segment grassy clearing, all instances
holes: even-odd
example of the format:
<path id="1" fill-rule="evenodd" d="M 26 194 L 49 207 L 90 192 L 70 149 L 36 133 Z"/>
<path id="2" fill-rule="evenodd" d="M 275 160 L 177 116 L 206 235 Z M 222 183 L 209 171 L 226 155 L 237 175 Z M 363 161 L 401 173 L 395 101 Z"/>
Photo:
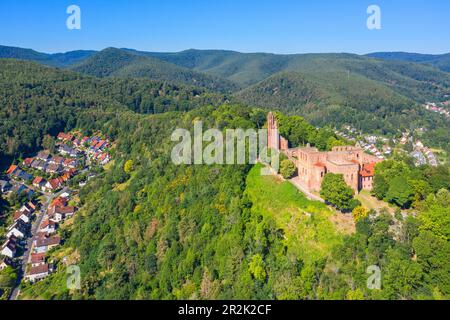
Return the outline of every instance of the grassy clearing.
<path id="1" fill-rule="evenodd" d="M 275 177 L 271 176 L 260 176 L 261 165 L 257 165 L 250 172 L 247 178 L 247 187 L 246 192 L 253 203 L 252 210 L 256 213 L 272 216 L 277 223 L 277 227 L 284 230 L 286 244 L 290 253 L 297 255 L 305 261 L 311 262 L 322 258 L 330 253 L 331 248 L 342 241 L 343 233 L 338 230 L 332 221 L 335 213 L 324 204 L 320 202 L 309 200 L 290 183 L 281 181 Z"/>
<path id="2" fill-rule="evenodd" d="M 359 193 L 359 194 L 354 197 L 360 201 L 361 201 L 362 206 L 363 206 L 369 209 L 374 209 L 378 211 L 384 208 L 388 209 L 390 212 L 394 212 L 394 208 L 390 206 L 386 202 L 379 200 L 371 195 L 369 191 L 365 190 L 364 190 Z"/>

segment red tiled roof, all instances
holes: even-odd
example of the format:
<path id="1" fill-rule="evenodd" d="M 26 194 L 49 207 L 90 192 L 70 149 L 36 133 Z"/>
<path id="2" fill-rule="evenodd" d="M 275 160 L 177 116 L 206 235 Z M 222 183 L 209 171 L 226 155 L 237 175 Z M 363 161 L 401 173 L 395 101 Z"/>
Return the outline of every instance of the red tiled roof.
<path id="1" fill-rule="evenodd" d="M 363 177 L 370 177 L 374 176 L 375 172 L 375 163 L 368 163 L 370 164 L 365 164 L 360 172 L 360 175 Z"/>
<path id="2" fill-rule="evenodd" d="M 53 199 L 52 205 L 55 206 L 62 206 L 60 207 L 66 206 L 68 202 L 66 198 L 59 197 L 54 200 Z"/>
<path id="3" fill-rule="evenodd" d="M 23 162 L 23 164 L 27 166 L 31 165 L 31 164 L 34 160 L 34 158 L 26 158 Z"/>
<path id="4" fill-rule="evenodd" d="M 75 208 L 72 206 L 66 206 L 64 207 L 56 207 L 55 210 L 56 213 L 64 214 L 73 213 L 75 212 Z"/>
<path id="5" fill-rule="evenodd" d="M 67 140 L 71 141 L 72 140 L 74 136 L 71 134 L 67 134 L 63 132 L 60 132 L 57 137 L 59 139 L 63 140 Z"/>
<path id="6" fill-rule="evenodd" d="M 17 165 L 11 165 L 7 171 L 7 174 L 10 174 L 14 172 L 18 167 Z"/>
<path id="7" fill-rule="evenodd" d="M 36 242 L 36 247 L 46 246 L 55 245 L 59 244 L 61 240 L 59 236 L 47 237 L 44 236 L 43 238 L 39 237 Z"/>
<path id="8" fill-rule="evenodd" d="M 40 228 L 41 227 L 43 229 L 44 229 L 48 226 L 51 225 L 49 226 L 54 226 L 55 224 L 54 222 L 47 219 L 45 219 L 41 224 Z"/>
<path id="9" fill-rule="evenodd" d="M 60 187 L 61 183 L 59 179 L 57 178 L 55 179 L 53 179 L 49 181 L 50 185 L 51 185 L 52 189 L 56 189 Z"/>
<path id="10" fill-rule="evenodd" d="M 49 269 L 49 268 L 48 264 L 38 266 L 34 267 L 33 266 L 30 270 L 29 275 L 35 275 L 44 273 L 48 273 Z"/>
<path id="11" fill-rule="evenodd" d="M 42 184 L 41 183 L 46 181 L 41 177 L 40 178 L 39 176 L 35 178 L 32 183 L 33 185 L 37 184 L 36 185 Z"/>
<path id="12" fill-rule="evenodd" d="M 15 212 L 13 217 L 14 221 L 16 221 L 23 215 L 25 215 L 29 217 L 29 215 L 23 212 L 17 211 Z"/>
<path id="13" fill-rule="evenodd" d="M 38 263 L 45 262 L 45 253 L 32 253 L 31 256 L 31 261 L 34 265 L 34 263 Z"/>
<path id="14" fill-rule="evenodd" d="M 63 163 L 65 159 L 63 157 L 59 156 L 54 156 L 56 157 L 53 157 L 52 161 L 58 164 L 59 164 Z"/>

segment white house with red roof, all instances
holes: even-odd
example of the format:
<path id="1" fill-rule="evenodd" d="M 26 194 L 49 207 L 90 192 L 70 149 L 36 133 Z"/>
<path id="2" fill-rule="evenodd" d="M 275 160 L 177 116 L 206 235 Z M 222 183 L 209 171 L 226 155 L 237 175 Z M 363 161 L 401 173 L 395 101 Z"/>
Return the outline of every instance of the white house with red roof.
<path id="1" fill-rule="evenodd" d="M 31 267 L 30 271 L 25 275 L 25 280 L 28 281 L 32 283 L 42 280 L 45 278 L 49 275 L 49 265 L 47 264 L 42 264 L 42 265 Z"/>

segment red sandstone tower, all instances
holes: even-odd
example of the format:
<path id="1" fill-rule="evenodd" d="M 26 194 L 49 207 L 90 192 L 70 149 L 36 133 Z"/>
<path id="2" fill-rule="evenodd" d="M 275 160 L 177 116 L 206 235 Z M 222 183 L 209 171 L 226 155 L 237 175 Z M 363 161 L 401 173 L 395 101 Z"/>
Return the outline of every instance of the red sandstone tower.
<path id="1" fill-rule="evenodd" d="M 272 112 L 269 112 L 268 115 L 267 119 L 268 141 L 268 147 L 273 149 L 278 150 L 286 151 L 288 148 L 288 142 L 284 137 L 280 136 L 278 128 L 277 120 L 276 119 Z"/>

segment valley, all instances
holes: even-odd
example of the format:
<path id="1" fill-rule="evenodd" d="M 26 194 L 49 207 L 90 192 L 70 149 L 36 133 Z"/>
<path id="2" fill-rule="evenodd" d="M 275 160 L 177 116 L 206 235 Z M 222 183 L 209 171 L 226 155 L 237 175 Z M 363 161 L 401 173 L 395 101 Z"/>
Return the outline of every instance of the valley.
<path id="1" fill-rule="evenodd" d="M 242 54 L 229 51 L 205 51 L 191 50 L 179 53 L 148 53 L 122 49 L 47 55 L 20 49 L 1 47 L 0 53 L 0 118 L 0 155 L 5 175 L 11 164 L 22 166 L 24 161 L 53 146 L 51 137 L 67 138 L 67 134 L 83 133 L 78 139 L 101 134 L 114 144 L 106 166 L 100 165 L 94 170 L 95 178 L 79 181 L 72 190 L 78 211 L 59 231 L 63 241 L 50 252 L 55 271 L 34 284 L 22 286 L 17 299 L 75 299 L 119 300 L 136 299 L 286 299 L 290 300 L 375 299 L 446 299 L 450 293 L 449 264 L 449 202 L 450 176 L 446 156 L 435 162 L 417 163 L 410 153 L 439 148 L 443 153 L 448 152 L 448 118 L 424 108 L 426 101 L 442 102 L 449 89 L 450 75 L 427 65 L 387 61 L 347 54 L 303 55 Z M 310 200 L 289 182 L 259 174 L 262 165 L 175 165 L 170 156 L 175 143 L 169 138 L 177 127 L 193 133 L 195 121 L 202 121 L 204 128 L 229 129 L 266 129 L 267 110 L 273 110 L 279 123 L 279 131 L 291 148 L 317 148 L 317 152 L 330 153 L 336 147 L 357 148 L 356 143 L 363 142 L 381 162 L 374 165 L 372 190 L 357 194 L 339 174 L 325 172 L 319 190 L 313 191 L 327 203 Z M 382 288 L 374 290 L 367 286 L 367 269 L 378 266 L 383 272 Z M 2 231 L 9 226 L 11 199 L 2 193 L 0 198 Z M 79 266 L 81 282 L 80 288 L 67 288 L 67 269 L 69 265 Z M 279 174 L 289 179 L 298 176 L 298 169 L 290 163 L 295 157 L 282 158 Z M 15 269 L 8 266 L 0 272 L 0 288 L 15 281 Z M 70 139 L 59 152 L 70 152 L 75 140 Z"/>

